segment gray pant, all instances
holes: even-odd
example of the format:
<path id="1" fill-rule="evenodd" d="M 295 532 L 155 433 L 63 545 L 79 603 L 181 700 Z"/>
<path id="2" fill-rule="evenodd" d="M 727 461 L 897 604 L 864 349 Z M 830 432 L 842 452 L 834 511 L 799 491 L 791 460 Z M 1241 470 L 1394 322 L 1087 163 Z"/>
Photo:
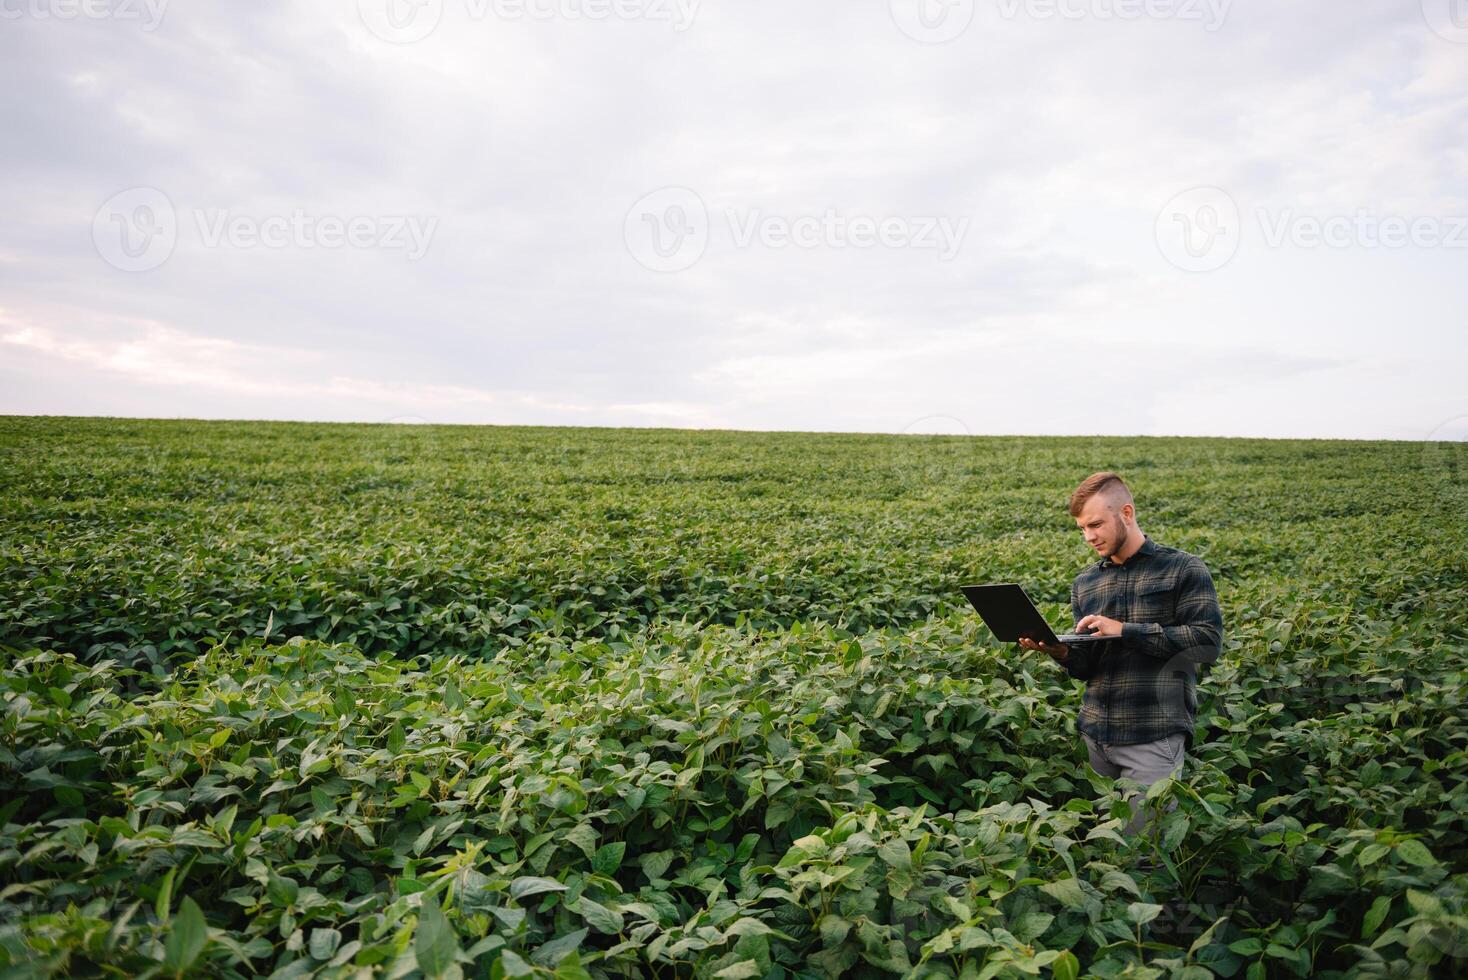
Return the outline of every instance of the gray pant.
<path id="1" fill-rule="evenodd" d="M 1113 779 L 1124 778 L 1134 781 L 1144 788 L 1161 779 L 1180 773 L 1184 760 L 1185 735 L 1178 733 L 1153 742 L 1125 745 L 1100 743 L 1081 733 L 1087 749 L 1091 767 L 1099 774 Z M 1133 807 L 1133 815 L 1125 830 L 1127 834 L 1135 834 L 1143 825 L 1145 816 L 1138 805 L 1137 793 L 1129 797 Z"/>

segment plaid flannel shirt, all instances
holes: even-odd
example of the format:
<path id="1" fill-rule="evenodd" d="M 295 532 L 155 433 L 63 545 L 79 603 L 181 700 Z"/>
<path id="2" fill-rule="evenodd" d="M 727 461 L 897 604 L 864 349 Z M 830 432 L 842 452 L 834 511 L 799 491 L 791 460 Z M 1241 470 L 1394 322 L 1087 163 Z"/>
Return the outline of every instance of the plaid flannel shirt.
<path id="1" fill-rule="evenodd" d="M 1191 747 L 1197 706 L 1195 687 L 1196 664 L 1216 661 L 1221 648 L 1223 623 L 1218 597 L 1208 569 L 1201 559 L 1180 550 L 1158 545 L 1145 536 L 1143 546 L 1122 565 L 1105 558 L 1085 568 L 1071 584 L 1071 605 L 1075 622 L 1094 613 L 1123 622 L 1120 638 L 1072 646 L 1063 666 L 1071 676 L 1087 682 L 1076 727 L 1097 742 L 1123 745 L 1145 743 L 1183 732 L 1187 746 Z"/>

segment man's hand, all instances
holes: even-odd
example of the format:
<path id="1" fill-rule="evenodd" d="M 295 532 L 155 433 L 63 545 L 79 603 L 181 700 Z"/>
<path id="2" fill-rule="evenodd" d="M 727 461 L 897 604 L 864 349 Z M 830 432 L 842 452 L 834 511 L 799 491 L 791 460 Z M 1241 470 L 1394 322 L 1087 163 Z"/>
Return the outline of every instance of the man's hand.
<path id="1" fill-rule="evenodd" d="M 1059 663 L 1064 663 L 1069 653 L 1068 645 L 1062 644 L 1044 644 L 1022 636 L 1018 642 L 1022 648 L 1032 650 L 1040 650 L 1048 654 Z"/>
<path id="2" fill-rule="evenodd" d="M 1076 625 L 1076 633 L 1088 632 L 1101 637 L 1121 637 L 1123 624 L 1117 620 L 1094 614 L 1082 618 Z"/>

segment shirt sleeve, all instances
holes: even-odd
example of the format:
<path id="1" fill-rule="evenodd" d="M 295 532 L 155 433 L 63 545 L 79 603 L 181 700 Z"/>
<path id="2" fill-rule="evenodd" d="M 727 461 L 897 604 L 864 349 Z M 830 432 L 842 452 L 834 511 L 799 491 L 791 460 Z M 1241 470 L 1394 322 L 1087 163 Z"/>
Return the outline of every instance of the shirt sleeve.
<path id="1" fill-rule="evenodd" d="M 1121 638 L 1131 646 L 1157 658 L 1184 657 L 1194 663 L 1211 663 L 1217 660 L 1221 649 L 1223 626 L 1220 606 L 1214 584 L 1206 565 L 1195 557 L 1187 565 L 1180 578 L 1175 596 L 1175 612 L 1180 625 L 1166 626 L 1154 623 L 1124 623 Z"/>
<path id="2" fill-rule="evenodd" d="M 1095 648 L 1103 644 L 1087 644 L 1083 646 L 1071 645 L 1062 666 L 1071 677 L 1080 680 L 1089 680 L 1094 672 Z M 1070 595 L 1073 623 L 1078 623 L 1082 617 L 1077 607 L 1076 588 L 1072 581 Z"/>

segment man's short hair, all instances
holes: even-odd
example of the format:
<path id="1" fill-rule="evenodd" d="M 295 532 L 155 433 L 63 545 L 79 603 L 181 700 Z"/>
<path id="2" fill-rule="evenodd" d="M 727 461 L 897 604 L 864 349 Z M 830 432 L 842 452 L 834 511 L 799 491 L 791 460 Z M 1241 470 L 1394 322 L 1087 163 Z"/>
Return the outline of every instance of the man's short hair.
<path id="1" fill-rule="evenodd" d="M 1098 492 L 1112 499 L 1116 509 L 1127 503 L 1133 503 L 1132 494 L 1123 479 L 1116 473 L 1109 471 L 1102 471 L 1093 474 L 1080 483 L 1071 496 L 1069 507 L 1069 512 L 1072 517 L 1078 517 L 1088 500 Z"/>

